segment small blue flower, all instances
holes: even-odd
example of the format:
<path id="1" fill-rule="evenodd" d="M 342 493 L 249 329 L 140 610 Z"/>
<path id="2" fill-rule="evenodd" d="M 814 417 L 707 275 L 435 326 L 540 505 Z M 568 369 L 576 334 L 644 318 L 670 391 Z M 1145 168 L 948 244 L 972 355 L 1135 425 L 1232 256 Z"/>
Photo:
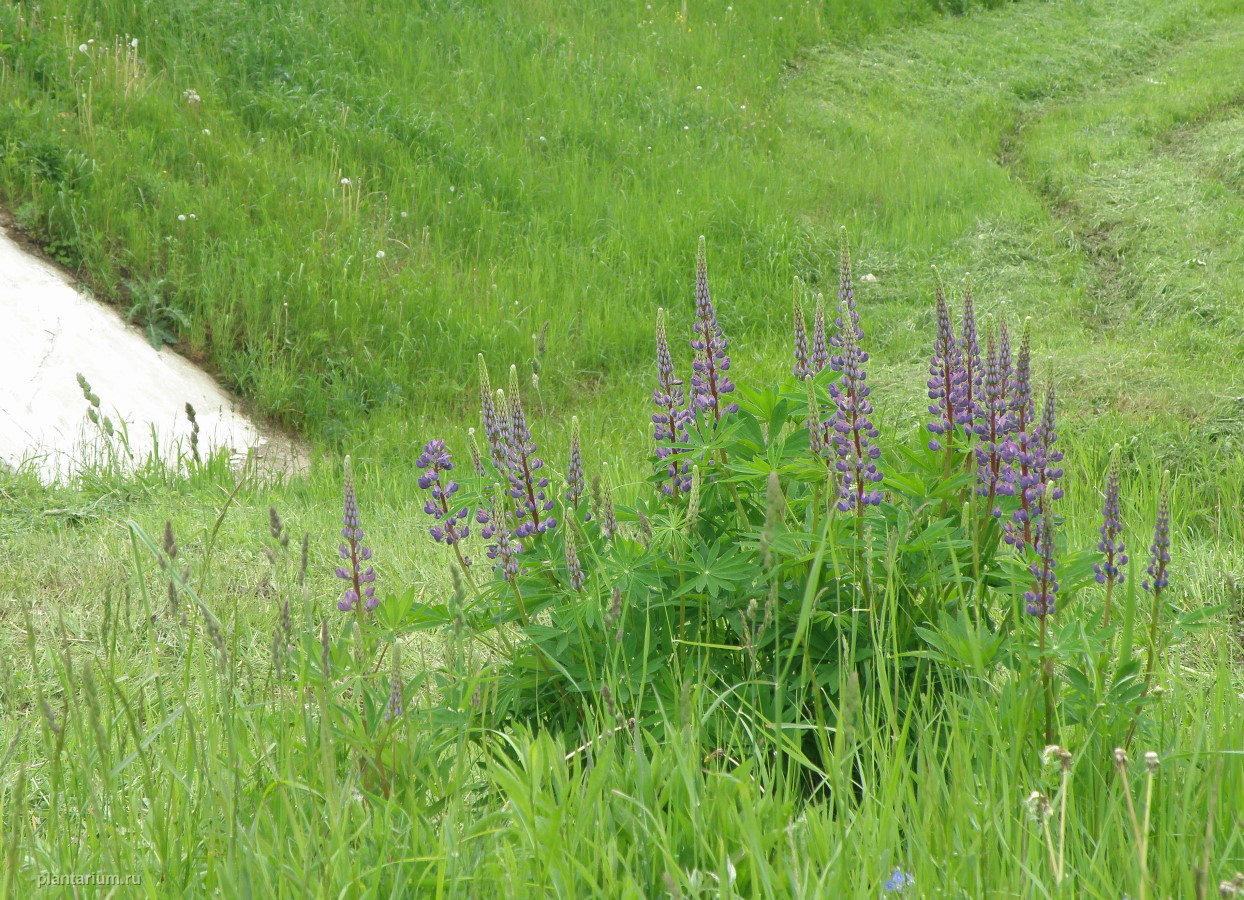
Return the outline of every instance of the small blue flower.
<path id="1" fill-rule="evenodd" d="M 903 871 L 900 867 L 896 867 L 892 873 L 883 885 L 883 891 L 887 893 L 902 892 L 915 883 L 914 876 Z"/>

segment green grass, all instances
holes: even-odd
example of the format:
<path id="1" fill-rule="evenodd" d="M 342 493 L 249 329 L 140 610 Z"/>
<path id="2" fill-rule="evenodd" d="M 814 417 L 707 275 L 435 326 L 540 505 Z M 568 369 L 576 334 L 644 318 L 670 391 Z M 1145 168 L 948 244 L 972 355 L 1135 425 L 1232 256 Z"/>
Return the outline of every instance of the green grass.
<path id="1" fill-rule="evenodd" d="M 781 150 L 793 113 L 781 103 L 787 60 L 829 37 L 850 38 L 934 11 L 926 0 L 898 0 L 869 4 L 690 4 L 686 20 L 678 4 L 613 3 L 358 4 L 321 0 L 311 3 L 61 4 L 5 8 L 5 32 L 16 36 L 4 55 L 0 91 L 8 109 L 0 123 L 0 194 L 15 206 L 33 202 L 24 217 L 106 296 L 118 295 L 122 278 L 165 279 L 166 302 L 188 314 L 187 351 L 206 358 L 269 416 L 337 438 L 365 412 L 383 410 L 395 417 L 446 409 L 468 395 L 472 351 L 520 362 L 532 354 L 531 334 L 551 320 L 549 364 L 558 396 L 609 379 L 643 358 L 654 304 L 674 305 L 685 292 L 680 256 L 703 229 L 738 260 L 729 268 L 738 293 L 757 297 L 788 280 L 795 257 L 809 248 L 786 197 L 795 173 L 782 171 Z M 125 34 L 140 37 L 136 61 L 123 49 Z"/>
<path id="2" fill-rule="evenodd" d="M 124 280 L 154 286 L 190 323 L 181 340 L 267 415 L 358 457 L 364 518 L 386 590 L 441 590 L 446 566 L 423 533 L 409 447 L 442 432 L 460 454 L 475 392 L 474 353 L 529 371 L 534 333 L 550 321 L 534 430 L 559 470 L 570 412 L 583 418 L 588 463 L 643 477 L 655 307 L 672 310 L 671 335 L 687 330 L 694 236 L 708 235 L 712 281 L 740 380 L 757 384 L 786 368 L 790 278 L 832 283 L 838 225 L 852 233 L 859 292 L 877 408 L 888 435 L 906 435 L 919 419 L 932 323 L 930 263 L 954 284 L 969 271 L 983 312 L 1034 318 L 1036 358 L 1059 379 L 1067 454 L 1068 540 L 1091 544 L 1106 453 L 1118 441 L 1126 454 L 1128 546 L 1142 562 L 1161 469 L 1176 481 L 1174 588 L 1181 608 L 1226 604 L 1213 630 L 1179 641 L 1161 665 L 1162 717 L 1143 747 L 1163 752 L 1154 810 L 1154 896 L 1191 897 L 1214 793 L 1210 881 L 1244 868 L 1241 650 L 1244 613 L 1244 251 L 1241 244 L 1244 10 L 1226 0 L 1019 3 L 942 17 L 926 2 L 856 5 L 690 3 L 686 22 L 678 4 L 505 3 L 89 4 L 60 0 L 0 7 L 0 195 L 31 231 L 105 296 L 125 302 Z M 711 896 L 734 866 L 737 896 L 873 897 L 896 864 L 915 874 L 920 896 L 1136 897 L 1136 857 L 1121 791 L 1098 738 L 1079 733 L 1067 855 L 1074 882 L 1055 889 L 1020 801 L 1057 785 L 1015 733 L 1003 686 L 977 672 L 964 694 L 923 704 L 912 722 L 866 706 L 850 753 L 868 783 L 850 809 L 802 802 L 771 779 L 766 757 L 713 762 L 694 728 L 664 746 L 615 739 L 586 766 L 563 761 L 576 737 L 512 734 L 460 771 L 421 770 L 425 790 L 384 805 L 353 799 L 353 773 L 325 762 L 324 743 L 295 696 L 273 698 L 266 682 L 271 631 L 285 596 L 310 623 L 331 611 L 339 466 L 329 461 L 288 486 L 245 484 L 210 537 L 233 481 L 219 468 L 194 478 L 95 476 L 50 489 L 21 474 L 0 479 L 0 798 L 7 895 L 33 896 L 38 871 L 141 873 L 139 896 L 403 896 L 541 896 L 659 896 L 669 872 L 682 896 Z M 227 699 L 209 655 L 163 609 L 163 582 L 148 556 L 132 556 L 130 521 L 155 538 L 171 516 L 195 586 L 221 618 L 243 664 Z M 293 584 L 294 559 L 264 557 L 268 503 L 275 501 L 295 535 L 313 535 L 307 595 Z M 87 657 L 103 687 L 106 741 L 96 741 L 80 684 Z M 60 759 L 36 698 L 43 690 L 73 755 Z M 411 650 L 419 668 L 440 668 L 449 648 L 435 641 Z M 139 35 L 138 63 L 111 48 L 125 35 Z M 694 720 L 715 698 L 697 695 L 681 714 Z"/>

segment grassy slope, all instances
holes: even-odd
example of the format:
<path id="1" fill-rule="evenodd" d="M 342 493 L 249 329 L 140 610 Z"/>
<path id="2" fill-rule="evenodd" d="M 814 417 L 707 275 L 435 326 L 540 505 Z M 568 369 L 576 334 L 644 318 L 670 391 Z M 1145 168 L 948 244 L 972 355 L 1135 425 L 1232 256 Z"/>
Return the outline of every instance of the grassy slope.
<path id="1" fill-rule="evenodd" d="M 561 374 L 559 396 L 610 377 L 646 356 L 652 303 L 674 304 L 684 281 L 680 255 L 703 229 L 735 259 L 730 277 L 758 308 L 771 285 L 787 281 L 794 257 L 808 246 L 784 208 L 793 176 L 777 163 L 783 127 L 775 91 L 785 59 L 832 36 L 847 38 L 933 12 L 927 0 L 852 5 L 692 3 L 685 21 L 679 5 L 587 2 L 359 4 L 340 0 L 288 3 L 57 3 L 5 8 L 5 31 L 18 37 L 4 52 L 0 97 L 17 103 L 0 118 L 0 194 L 16 205 L 34 198 L 24 217 L 110 296 L 125 275 L 145 284 L 161 278 L 164 301 L 188 315 L 187 347 L 210 360 L 267 413 L 336 438 L 364 412 L 382 410 L 397 418 L 441 409 L 470 395 L 474 351 L 520 363 L 532 354 L 531 334 L 550 319 L 548 366 Z M 116 35 L 139 35 L 137 61 L 116 50 Z"/>
<path id="2" fill-rule="evenodd" d="M 983 308 L 1033 316 L 1040 356 L 1051 360 L 1070 402 L 1068 530 L 1088 540 L 1102 455 L 1113 441 L 1124 441 L 1135 465 L 1128 484 L 1133 557 L 1142 558 L 1156 467 L 1171 467 L 1179 480 L 1176 584 L 1185 603 L 1242 602 L 1241 441 L 1244 421 L 1238 398 L 1240 339 L 1240 80 L 1227 63 L 1244 49 L 1244 27 L 1230 4 L 1138 4 L 1040 4 L 929 24 L 815 54 L 772 104 L 773 116 L 791 116 L 773 166 L 734 177 L 770 186 L 744 220 L 714 217 L 744 195 L 733 179 L 706 185 L 686 161 L 677 182 L 700 194 L 692 211 L 666 227 L 655 187 L 637 205 L 632 227 L 658 220 L 642 267 L 625 253 L 584 256 L 571 235 L 559 256 L 546 240 L 511 258 L 509 278 L 549 278 L 548 285 L 601 284 L 652 306 L 683 303 L 690 234 L 707 230 L 740 376 L 782 367 L 788 277 L 796 271 L 816 282 L 838 223 L 850 224 L 859 248 L 859 271 L 878 275 L 860 291 L 879 384 L 874 396 L 895 430 L 915 411 L 928 331 L 927 266 L 933 261 L 951 278 L 971 270 Z M 158 816 L 145 812 L 142 786 L 131 780 L 112 822 L 158 850 L 148 870 L 190 890 L 283 878 L 312 894 L 362 873 L 396 878 L 392 860 L 424 854 L 461 893 L 514 883 L 532 892 L 649 892 L 672 867 L 722 872 L 745 849 L 747 878 L 757 894 L 802 888 L 829 896 L 873 896 L 892 863 L 913 867 L 919 883 L 966 897 L 1022 888 L 1025 874 L 999 865 L 1028 842 L 1014 804 L 1033 787 L 985 692 L 943 715 L 939 764 L 905 765 L 910 734 L 891 744 L 888 722 L 865 725 L 883 780 L 852 823 L 813 810 L 780 840 L 792 813 L 782 798 L 759 798 L 748 778 L 702 775 L 696 748 L 653 749 L 657 767 L 680 772 L 684 788 L 671 788 L 625 753 L 589 779 L 569 779 L 555 763 L 501 764 L 489 773 L 510 806 L 484 805 L 484 825 L 436 835 L 392 809 L 384 820 L 327 800 L 333 789 L 296 756 L 257 756 L 292 782 L 306 779 L 325 795 L 302 811 L 241 794 L 250 828 L 238 843 L 219 800 L 228 729 L 216 722 L 201 736 L 205 775 L 189 781 L 176 776 L 178 751 L 189 739 L 181 724 L 159 738 Z M 199 563 L 223 492 L 208 479 L 188 485 L 101 482 L 51 494 L 21 478 L 5 485 L 0 595 L 33 600 L 41 635 L 63 617 L 71 633 L 95 640 L 105 589 L 141 618 L 122 522 L 132 516 L 154 534 L 171 508 L 186 557 Z M 1157 812 L 1163 824 L 1152 850 L 1170 895 L 1186 897 L 1205 815 L 1207 782 L 1196 775 L 1206 749 L 1239 745 L 1230 729 L 1242 713 L 1230 635 L 1184 645 L 1169 661 L 1166 746 L 1180 749 Z M 207 590 L 255 661 L 264 658 L 277 596 L 288 589 L 288 566 L 274 574 L 262 554 L 266 503 L 275 498 L 295 530 L 330 536 L 335 527 L 335 478 L 326 470 L 290 488 L 245 490 L 222 526 Z M 588 418 L 594 458 L 619 458 L 618 440 L 643 433 L 643 382 L 630 366 L 645 354 L 647 308 L 613 326 L 601 317 L 596 348 L 554 329 L 544 384 L 573 371 L 581 385 L 601 372 L 616 393 L 575 408 Z M 434 577 L 437 565 L 419 536 L 409 472 L 389 454 L 410 433 L 380 417 L 371 449 L 388 451 L 364 483 L 365 522 L 390 585 Z M 1072 837 L 1083 896 L 1114 896 L 1132 880 L 1118 794 L 1087 797 Z M 133 870 L 132 836 L 84 844 L 73 820 L 26 844 L 40 865 Z M 211 244 L 186 242 L 176 280 L 228 276 L 226 249 L 256 241 L 223 228 Z M 474 322 L 468 333 L 500 356 L 529 355 L 526 333 L 551 307 L 511 330 Z M 5 704 L 4 729 L 28 722 L 18 752 L 34 766 L 42 756 L 35 709 Z M 125 220 L 95 252 L 143 246 L 142 223 L 161 219 L 136 213 Z M 257 262 L 269 256 L 344 258 L 275 239 L 247 250 Z M 1241 867 L 1239 826 L 1227 820 L 1218 833 L 1221 871 Z M 275 723 L 261 717 L 228 726 L 245 747 L 265 746 Z M 353 296 L 382 298 L 416 283 L 409 265 Z M 4 697 L 30 696 L 30 672 L 21 662 L 5 670 Z M 151 662 L 143 648 L 118 664 L 136 680 L 146 678 Z M 179 80 L 150 117 L 200 115 L 176 105 Z M 333 579 L 314 577 L 314 609 L 330 606 Z M 313 546 L 314 569 L 327 573 L 331 548 L 326 537 Z M 451 381 L 469 390 L 469 363 L 454 356 Z M 1228 767 L 1223 797 L 1240 795 L 1240 766 Z M 247 186 L 218 176 L 211 184 L 235 199 Z M 5 638 L 4 653 L 23 657 L 21 633 Z M 292 143 L 279 150 L 298 166 L 310 166 Z M 462 253 L 450 230 L 436 254 Z M 362 245 L 357 222 L 333 233 Z M 317 220 L 339 195 L 322 187 Z M 188 207 L 175 190 L 161 216 Z M 252 209 L 257 234 L 277 226 Z M 553 228 L 558 198 L 549 196 L 546 227 Z M 463 807 L 452 814 L 474 822 L 480 812 Z M 166 822 L 194 822 L 193 836 Z M 704 792 L 693 808 L 681 790 Z M 746 157 L 725 155 L 725 173 Z M 594 351 L 610 363 L 584 363 Z"/>

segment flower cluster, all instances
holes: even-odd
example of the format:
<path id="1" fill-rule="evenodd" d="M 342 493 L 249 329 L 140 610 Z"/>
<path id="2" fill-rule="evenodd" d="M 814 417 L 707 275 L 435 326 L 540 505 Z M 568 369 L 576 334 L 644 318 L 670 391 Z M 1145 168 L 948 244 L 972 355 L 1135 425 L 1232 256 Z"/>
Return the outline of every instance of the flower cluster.
<path id="1" fill-rule="evenodd" d="M 423 507 L 425 512 L 438 521 L 428 530 L 435 541 L 452 546 L 469 536 L 469 525 L 465 523 L 468 516 L 468 507 L 463 507 L 456 511 L 452 510 L 449 500 L 459 491 L 460 484 L 447 478 L 442 485 L 441 474 L 453 470 L 454 466 L 444 440 L 436 439 L 427 443 L 416 461 L 417 467 L 425 471 L 418 480 L 419 488 L 430 491 L 431 495 Z"/>
<path id="2" fill-rule="evenodd" d="M 1125 577 L 1123 570 L 1128 561 L 1123 534 L 1120 507 L 1120 468 L 1116 450 L 1107 475 L 1102 512 L 1102 523 L 1099 530 L 1101 538 L 1096 549 L 1103 555 L 1103 559 L 1094 565 L 1094 569 L 1097 582 L 1103 584 L 1107 583 L 1122 584 Z"/>
<path id="3" fill-rule="evenodd" d="M 969 416 L 974 417 L 979 394 L 982 375 L 980 346 L 978 340 L 973 293 L 969 283 L 965 283 L 963 294 L 963 310 L 959 340 L 959 350 L 965 374 L 964 385 L 964 409 Z M 970 426 L 971 418 L 965 424 Z"/>
<path id="4" fill-rule="evenodd" d="M 585 582 L 585 575 L 580 562 L 573 528 L 568 527 L 565 531 L 565 556 L 570 585 L 575 590 L 581 590 Z"/>
<path id="5" fill-rule="evenodd" d="M 1046 514 L 1044 509 L 1045 503 L 1044 498 L 1041 503 L 1041 513 L 1038 520 L 1035 550 L 1038 557 L 1029 567 L 1034 579 L 1033 585 L 1024 595 L 1027 612 L 1031 615 L 1043 617 L 1053 615 L 1055 611 L 1056 595 L 1060 585 L 1055 578 L 1054 545 L 1052 516 Z"/>
<path id="6" fill-rule="evenodd" d="M 1013 468 L 1018 463 L 1014 473 L 1020 496 L 1020 507 L 1014 511 L 1006 529 L 1006 541 L 1021 550 L 1031 543 L 1031 527 L 1035 519 L 1038 498 L 1045 497 L 1052 501 L 1063 498 L 1063 490 L 1057 484 L 1064 472 L 1057 464 L 1063 460 L 1063 452 L 1057 447 L 1056 412 L 1056 394 L 1054 385 L 1051 381 L 1047 386 L 1041 417 L 1035 426 L 1019 431 L 1007 446 L 1019 449 L 1010 456 Z M 1030 403 L 1029 416 L 1033 412 Z M 1023 421 L 1023 417 L 1017 417 L 1017 421 Z"/>
<path id="7" fill-rule="evenodd" d="M 1146 570 L 1146 577 L 1142 583 L 1143 588 L 1158 596 L 1169 586 L 1168 567 L 1170 560 L 1170 513 L 1169 490 L 1164 483 L 1160 493 L 1153 541 L 1150 547 L 1150 560 Z"/>
<path id="8" fill-rule="evenodd" d="M 361 563 L 371 559 L 372 550 L 362 544 L 364 533 L 360 525 L 357 501 L 350 457 L 346 456 L 345 462 L 343 516 L 343 526 L 341 534 L 345 541 L 339 545 L 339 557 L 349 565 L 336 567 L 336 576 L 349 584 L 338 604 L 339 610 L 346 612 L 356 610 L 361 598 L 364 610 L 373 610 L 378 604 L 374 590 L 375 572 L 371 565 L 361 571 Z"/>
<path id="9" fill-rule="evenodd" d="M 970 403 L 969 374 L 966 368 L 963 348 L 954 335 L 948 304 L 940 278 L 936 280 L 935 296 L 937 327 L 927 384 L 929 399 L 934 402 L 927 408 L 934 418 L 926 427 L 936 437 L 929 441 L 928 447 L 934 451 L 942 449 L 942 440 L 949 447 L 953 442 L 957 425 L 971 425 L 972 413 Z"/>
<path id="10" fill-rule="evenodd" d="M 572 417 L 569 455 L 566 478 L 567 486 L 565 498 L 567 505 L 576 510 L 579 508 L 585 489 L 585 474 L 583 465 L 579 421 L 577 417 Z"/>
<path id="11" fill-rule="evenodd" d="M 792 325 L 795 361 L 791 371 L 795 377 L 801 380 L 813 374 L 809 357 L 808 337 L 805 320 L 802 309 L 803 283 L 796 275 L 794 282 L 794 296 L 792 318 Z"/>
<path id="12" fill-rule="evenodd" d="M 656 444 L 655 454 L 659 459 L 668 460 L 668 480 L 661 485 L 663 492 L 670 496 L 689 491 L 690 483 L 689 465 L 685 462 L 681 463 L 675 458 L 684 452 L 676 445 L 687 440 L 687 425 L 694 420 L 694 412 L 684 407 L 684 393 L 681 380 L 676 377 L 665 328 L 665 311 L 658 308 L 656 331 L 658 386 L 654 389 L 653 398 L 658 411 L 652 414 Z"/>
<path id="13" fill-rule="evenodd" d="M 499 472 L 505 472 L 509 457 L 508 438 L 508 421 L 505 415 L 504 402 L 499 409 L 492 391 L 488 372 L 483 355 L 479 354 L 477 358 L 480 378 L 480 398 L 482 419 L 485 435 L 489 445 L 491 461 Z"/>
<path id="14" fill-rule="evenodd" d="M 855 302 L 851 260 L 845 227 L 840 230 L 840 250 L 838 300 L 840 315 L 835 321 L 835 333 L 829 337 L 829 344 L 840 351 L 838 355 L 830 355 L 829 365 L 836 371 L 843 371 L 844 361 L 840 352 L 845 348 L 846 332 L 844 325 L 844 316 L 849 320 L 851 331 L 856 342 L 862 341 L 864 334 L 859 324 L 859 317 Z M 863 352 L 861 363 L 867 363 L 868 355 Z"/>
<path id="15" fill-rule="evenodd" d="M 859 346 L 858 337 L 863 331 L 852 324 L 843 330 L 841 317 L 838 321 L 841 353 L 831 363 L 843 373 L 841 379 L 830 387 L 837 409 L 831 421 L 832 434 L 830 440 L 838 459 L 836 467 L 839 474 L 839 492 L 838 509 L 845 512 L 854 508 L 858 514 L 868 505 L 879 505 L 882 498 L 881 491 L 868 487 L 881 481 L 883 477 L 876 464 L 880 456 L 880 449 L 875 442 L 879 434 L 871 420 L 872 409 L 864 366 L 868 356 Z M 850 323 L 853 312 L 845 300 L 840 303 L 840 314 Z"/>
<path id="16" fill-rule="evenodd" d="M 728 403 L 722 408 L 725 396 L 735 389 L 728 373 L 732 364 L 727 353 L 728 341 L 717 320 L 708 284 L 705 242 L 701 235 L 696 258 L 696 316 L 693 328 L 696 336 L 691 341 L 691 347 L 696 351 L 691 382 L 694 409 L 701 411 L 712 410 L 714 422 L 719 420 L 723 412 L 734 413 L 738 408 L 736 403 Z"/>
<path id="17" fill-rule="evenodd" d="M 859 344 L 864 335 L 855 305 L 850 255 L 844 229 L 841 240 L 839 283 L 839 315 L 835 320 L 835 330 L 828 343 L 839 352 L 830 355 L 829 367 L 841 373 L 841 378 L 829 387 L 836 409 L 829 423 L 828 445 L 832 446 L 837 457 L 835 467 L 839 475 L 838 510 L 862 513 L 865 506 L 881 504 L 882 494 L 869 486 L 880 482 L 883 477 L 876 464 L 881 452 L 875 442 L 879 434 L 871 420 L 872 409 L 865 369 L 869 356 Z"/>
<path id="18" fill-rule="evenodd" d="M 823 300 L 819 294 L 816 301 L 811 366 L 803 365 L 798 325 L 796 331 L 794 372 L 805 382 L 808 400 L 807 424 L 812 452 L 829 461 L 831 448 L 836 459 L 834 466 L 838 474 L 838 508 L 842 511 L 856 510 L 861 513 L 866 506 L 880 504 L 882 493 L 871 487 L 883 478 L 876 464 L 881 454 L 876 442 L 879 434 L 871 420 L 872 410 L 864 367 L 869 357 L 859 344 L 864 335 L 855 305 L 849 250 L 844 234 L 840 257 L 839 310 L 834 333 L 826 339 Z M 828 420 L 822 419 L 811 377 L 827 366 L 841 374 L 839 380 L 828 387 L 836 408 Z M 803 321 L 797 290 L 795 312 L 797 321 Z M 829 346 L 838 351 L 831 356 Z"/>
<path id="19" fill-rule="evenodd" d="M 981 400 L 978 405 L 973 430 L 979 440 L 976 450 L 977 470 L 977 493 L 987 498 L 986 508 L 995 516 L 1001 516 L 1001 508 L 995 505 L 996 498 L 1015 494 L 1014 474 L 1008 461 L 1009 403 L 1008 392 L 1011 376 L 1010 345 L 1006 322 L 1002 321 L 998 334 L 991 333 L 987 339 L 981 390 Z"/>
<path id="20" fill-rule="evenodd" d="M 545 464 L 536 454 L 537 449 L 527 425 L 525 413 L 522 403 L 516 367 L 511 365 L 508 440 L 509 457 L 507 471 L 510 484 L 510 497 L 517 502 L 515 515 L 519 523 L 513 534 L 520 539 L 537 533 L 542 534 L 556 527 L 557 519 L 549 514 L 554 508 L 554 500 L 547 495 L 548 478 L 537 473 Z"/>
<path id="21" fill-rule="evenodd" d="M 484 530 L 484 537 L 494 539 L 485 554 L 494 562 L 494 570 L 499 569 L 506 580 L 513 581 L 520 573 L 518 554 L 522 552 L 522 546 L 511 533 L 504 516 L 496 515 Z"/>
<path id="22" fill-rule="evenodd" d="M 818 373 L 829 365 L 830 357 L 828 348 L 826 320 L 823 295 L 819 293 L 815 297 L 814 314 L 814 323 L 811 361 L 812 365 L 812 374 Z"/>

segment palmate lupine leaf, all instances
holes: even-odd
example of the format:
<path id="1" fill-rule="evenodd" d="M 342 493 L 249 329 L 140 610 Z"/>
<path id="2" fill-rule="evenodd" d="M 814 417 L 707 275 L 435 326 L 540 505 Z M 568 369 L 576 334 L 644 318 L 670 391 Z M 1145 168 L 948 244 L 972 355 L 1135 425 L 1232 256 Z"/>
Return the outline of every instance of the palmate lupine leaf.
<path id="1" fill-rule="evenodd" d="M 711 545 L 700 545 L 695 548 L 691 559 L 674 567 L 689 576 L 683 586 L 674 594 L 680 596 L 693 592 L 705 593 L 714 598 L 723 592 L 732 591 L 751 579 L 756 567 L 753 561 L 738 553 L 732 543 L 720 541 Z"/>

